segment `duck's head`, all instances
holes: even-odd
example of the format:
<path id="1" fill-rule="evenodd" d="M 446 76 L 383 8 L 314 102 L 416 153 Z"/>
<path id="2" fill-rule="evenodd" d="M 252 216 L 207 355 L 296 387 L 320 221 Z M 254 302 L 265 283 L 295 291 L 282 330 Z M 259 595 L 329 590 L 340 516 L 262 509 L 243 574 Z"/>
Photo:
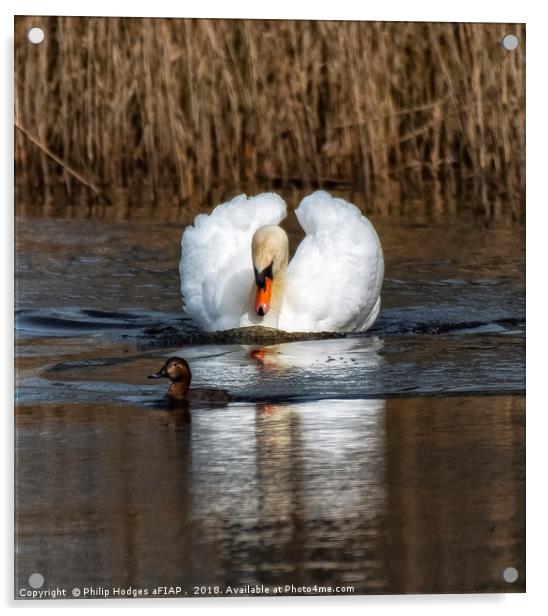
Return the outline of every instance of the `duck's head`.
<path id="1" fill-rule="evenodd" d="M 188 363 L 182 358 L 175 356 L 168 359 L 159 371 L 153 374 L 148 376 L 148 378 L 167 378 L 172 382 L 167 394 L 170 400 L 179 401 L 185 401 L 189 389 L 191 378 L 191 372 Z"/>
<path id="2" fill-rule="evenodd" d="M 252 240 L 252 260 L 254 269 L 256 289 L 255 302 L 255 310 L 260 317 L 265 316 L 270 309 L 273 283 L 286 271 L 288 260 L 288 237 L 284 230 L 276 225 L 268 225 L 259 228 L 255 233 Z"/>
<path id="3" fill-rule="evenodd" d="M 175 356 L 168 359 L 159 371 L 148 376 L 148 378 L 167 378 L 173 382 L 186 382 L 190 385 L 191 376 L 191 372 L 188 364 L 185 359 Z"/>

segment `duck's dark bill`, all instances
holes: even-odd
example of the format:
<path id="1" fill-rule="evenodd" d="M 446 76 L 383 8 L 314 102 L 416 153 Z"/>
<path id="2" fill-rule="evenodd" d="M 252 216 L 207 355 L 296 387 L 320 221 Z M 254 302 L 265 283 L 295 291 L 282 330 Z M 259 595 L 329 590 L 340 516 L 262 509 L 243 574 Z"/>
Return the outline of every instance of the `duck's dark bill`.
<path id="1" fill-rule="evenodd" d="M 146 378 L 151 379 L 166 378 L 167 376 L 163 367 L 161 370 L 156 373 L 150 375 Z"/>

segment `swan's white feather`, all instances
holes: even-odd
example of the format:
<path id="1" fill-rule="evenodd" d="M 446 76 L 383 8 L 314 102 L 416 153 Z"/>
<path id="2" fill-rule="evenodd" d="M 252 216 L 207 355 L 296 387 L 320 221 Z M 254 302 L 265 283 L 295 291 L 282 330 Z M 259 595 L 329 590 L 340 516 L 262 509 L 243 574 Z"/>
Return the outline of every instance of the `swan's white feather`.
<path id="1" fill-rule="evenodd" d="M 373 227 L 356 206 L 322 191 L 318 191 L 303 199 L 296 211 L 298 221 L 306 233 L 288 267 L 284 303 L 278 324 L 279 328 L 288 331 L 364 331 L 373 325 L 380 309 L 380 295 L 384 273 L 383 253 L 379 239 Z"/>
<path id="2" fill-rule="evenodd" d="M 210 215 L 201 214 L 196 217 L 193 226 L 187 227 L 182 236 L 182 252 L 180 264 L 181 290 L 185 305 L 185 311 L 203 328 L 210 331 L 228 329 L 238 327 L 243 312 L 248 301 L 254 278 L 251 256 L 251 241 L 256 230 L 263 225 L 278 224 L 286 217 L 286 203 L 275 193 L 264 193 L 253 197 L 240 195 L 228 202 L 217 206 Z"/>

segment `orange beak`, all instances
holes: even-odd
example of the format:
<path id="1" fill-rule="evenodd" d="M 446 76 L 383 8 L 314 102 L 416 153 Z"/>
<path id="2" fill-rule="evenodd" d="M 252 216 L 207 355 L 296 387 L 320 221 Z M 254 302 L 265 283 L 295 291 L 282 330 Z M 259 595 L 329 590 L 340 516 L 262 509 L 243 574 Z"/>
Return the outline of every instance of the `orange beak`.
<path id="1" fill-rule="evenodd" d="M 257 287 L 255 302 L 255 310 L 259 316 L 265 316 L 270 308 L 271 295 L 272 283 L 272 279 L 267 276 L 264 279 L 264 287 Z"/>

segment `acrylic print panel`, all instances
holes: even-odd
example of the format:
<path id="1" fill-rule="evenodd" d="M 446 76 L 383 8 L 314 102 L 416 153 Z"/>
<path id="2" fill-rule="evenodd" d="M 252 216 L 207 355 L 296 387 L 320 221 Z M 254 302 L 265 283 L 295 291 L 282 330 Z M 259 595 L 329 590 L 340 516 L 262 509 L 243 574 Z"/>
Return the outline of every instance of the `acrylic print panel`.
<path id="1" fill-rule="evenodd" d="M 16 375 L 15 596 L 19 599 L 63 597 L 83 598 L 479 592 L 525 591 L 524 533 L 525 311 L 524 282 L 524 142 L 525 26 L 517 24 L 411 23 L 27 17 L 15 19 Z"/>

